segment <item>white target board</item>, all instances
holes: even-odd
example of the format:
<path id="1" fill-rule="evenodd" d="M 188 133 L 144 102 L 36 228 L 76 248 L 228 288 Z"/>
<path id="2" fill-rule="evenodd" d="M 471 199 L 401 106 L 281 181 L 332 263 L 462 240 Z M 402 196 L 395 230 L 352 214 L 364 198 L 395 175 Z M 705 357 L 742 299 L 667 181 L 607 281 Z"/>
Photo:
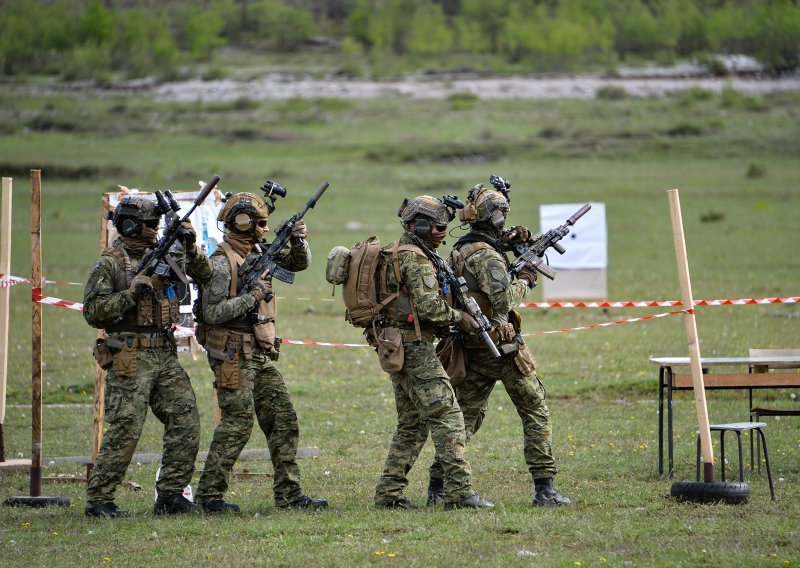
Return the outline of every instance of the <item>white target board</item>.
<path id="1" fill-rule="evenodd" d="M 539 281 L 542 286 L 544 300 L 607 300 L 607 232 L 605 204 L 590 202 L 591 209 L 570 227 L 570 233 L 559 242 L 567 251 L 562 256 L 552 249 L 547 251 L 547 262 L 558 271 L 554 281 L 540 276 Z M 585 204 L 576 202 L 575 204 L 546 204 L 540 206 L 540 231 L 544 232 L 562 225 Z"/>

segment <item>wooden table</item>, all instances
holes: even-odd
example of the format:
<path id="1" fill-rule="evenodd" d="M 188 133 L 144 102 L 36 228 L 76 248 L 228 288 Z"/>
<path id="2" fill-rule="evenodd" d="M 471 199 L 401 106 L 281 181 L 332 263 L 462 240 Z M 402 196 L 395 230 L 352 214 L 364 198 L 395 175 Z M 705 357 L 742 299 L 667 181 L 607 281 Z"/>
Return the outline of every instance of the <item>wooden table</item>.
<path id="1" fill-rule="evenodd" d="M 777 356 L 779 357 L 727 357 L 701 358 L 705 390 L 726 389 L 735 389 L 746 390 L 750 392 L 747 416 L 752 405 L 752 390 L 770 388 L 800 388 L 800 373 L 791 372 L 785 373 L 753 372 L 754 367 L 759 367 L 761 371 L 774 367 L 789 368 L 800 368 L 800 357 Z M 664 392 L 666 389 L 667 418 L 668 477 L 672 477 L 674 473 L 673 446 L 673 417 L 672 394 L 674 390 L 693 390 L 693 385 L 689 357 L 651 357 L 650 362 L 659 366 L 659 392 L 658 417 L 659 421 L 658 456 L 659 475 L 663 475 L 664 419 L 663 409 L 664 403 Z M 723 372 L 715 373 L 711 370 L 718 367 L 727 367 L 738 368 L 738 372 Z M 685 373 L 676 373 L 673 368 L 685 367 Z"/>

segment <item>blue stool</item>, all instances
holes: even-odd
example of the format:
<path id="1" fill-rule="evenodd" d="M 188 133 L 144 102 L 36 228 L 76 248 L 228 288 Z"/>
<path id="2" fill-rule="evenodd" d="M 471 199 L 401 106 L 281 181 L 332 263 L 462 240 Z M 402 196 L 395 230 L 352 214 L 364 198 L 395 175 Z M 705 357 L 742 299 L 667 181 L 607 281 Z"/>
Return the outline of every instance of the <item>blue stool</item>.
<path id="1" fill-rule="evenodd" d="M 744 461 L 741 434 L 744 431 L 755 431 L 759 436 L 764 449 L 764 456 L 768 478 L 770 491 L 772 500 L 775 500 L 775 495 L 770 463 L 768 455 L 766 439 L 762 428 L 768 424 L 761 422 L 743 422 L 739 423 L 717 424 L 709 425 L 710 431 L 720 431 L 720 455 L 721 477 L 722 482 L 726 482 L 725 467 L 725 449 L 724 434 L 728 431 L 736 432 L 738 445 L 739 469 L 739 481 L 744 482 Z M 696 463 L 697 470 L 696 479 L 700 482 L 701 460 L 700 436 L 698 432 L 697 440 Z"/>

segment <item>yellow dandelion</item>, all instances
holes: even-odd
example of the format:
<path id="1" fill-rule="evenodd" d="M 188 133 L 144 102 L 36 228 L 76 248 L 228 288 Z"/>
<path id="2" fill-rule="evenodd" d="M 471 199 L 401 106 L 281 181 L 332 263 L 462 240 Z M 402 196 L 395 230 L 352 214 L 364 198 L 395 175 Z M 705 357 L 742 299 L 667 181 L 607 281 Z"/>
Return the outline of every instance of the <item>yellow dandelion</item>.
<path id="1" fill-rule="evenodd" d="M 390 553 L 386 556 L 391 557 L 396 557 L 396 554 L 394 553 Z"/>
<path id="2" fill-rule="evenodd" d="M 103 558 L 103 561 L 106 562 L 110 562 L 111 560 L 111 558 L 106 556 L 106 557 Z"/>
<path id="3" fill-rule="evenodd" d="M 56 536 L 60 535 L 59 534 L 58 532 L 54 531 L 51 533 Z"/>
<path id="4" fill-rule="evenodd" d="M 21 527 L 28 528 L 32 525 L 31 524 L 30 522 L 23 522 Z"/>
<path id="5" fill-rule="evenodd" d="M 574 451 L 570 450 L 569 452 L 569 456 L 573 456 L 575 455 Z"/>
<path id="6" fill-rule="evenodd" d="M 374 555 L 385 555 L 385 551 L 375 551 Z"/>

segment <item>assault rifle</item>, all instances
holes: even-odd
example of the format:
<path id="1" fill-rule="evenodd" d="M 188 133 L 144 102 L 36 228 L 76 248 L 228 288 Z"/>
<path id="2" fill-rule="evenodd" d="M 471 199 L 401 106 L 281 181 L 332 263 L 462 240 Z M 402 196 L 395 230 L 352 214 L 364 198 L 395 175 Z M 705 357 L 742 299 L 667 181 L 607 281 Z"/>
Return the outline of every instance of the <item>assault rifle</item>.
<path id="1" fill-rule="evenodd" d="M 591 205 L 585 204 L 562 225 L 544 233 L 540 233 L 521 243 L 514 245 L 513 249 L 516 259 L 509 268 L 509 274 L 516 276 L 527 266 L 533 268 L 552 281 L 558 272 L 543 261 L 543 257 L 548 248 L 553 248 L 560 254 L 564 254 L 567 250 L 557 242 L 567 235 L 575 222 L 591 209 Z"/>
<path id="2" fill-rule="evenodd" d="M 188 219 L 193 211 L 202 204 L 220 180 L 220 176 L 214 175 L 203 187 L 188 212 L 181 219 L 174 213 L 181 208 L 173 198 L 171 192 L 166 191 L 166 197 L 159 191 L 155 192 L 158 203 L 157 210 L 163 213 L 173 213 L 168 219 L 163 235 L 151 250 L 145 254 L 135 269 L 135 275 L 143 273 L 147 275 L 156 274 L 164 280 L 169 280 L 171 272 L 186 284 L 188 281 L 185 275 L 168 253 L 170 249 L 181 233 L 181 224 Z"/>
<path id="3" fill-rule="evenodd" d="M 478 334 L 495 357 L 500 357 L 501 355 L 488 333 L 492 326 L 489 320 L 482 312 L 475 299 L 467 294 L 468 290 L 465 278 L 456 276 L 450 266 L 435 252 L 426 246 L 420 238 L 412 234 L 411 237 L 415 245 L 419 247 L 434 265 L 441 290 L 445 295 L 452 288 L 454 303 L 471 316 L 481 326 Z"/>
<path id="4" fill-rule="evenodd" d="M 259 279 L 266 273 L 277 279 L 290 284 L 294 281 L 294 273 L 277 265 L 277 255 L 290 240 L 293 227 L 300 221 L 308 210 L 314 207 L 329 185 L 328 181 L 323 181 L 316 191 L 307 202 L 304 209 L 293 216 L 278 229 L 273 240 L 260 255 L 252 255 L 238 268 L 238 274 L 242 284 L 239 296 L 246 294 Z M 268 181 L 264 187 L 268 187 L 270 192 L 285 195 L 286 190 L 274 183 Z M 281 191 L 276 192 L 276 185 Z"/>

